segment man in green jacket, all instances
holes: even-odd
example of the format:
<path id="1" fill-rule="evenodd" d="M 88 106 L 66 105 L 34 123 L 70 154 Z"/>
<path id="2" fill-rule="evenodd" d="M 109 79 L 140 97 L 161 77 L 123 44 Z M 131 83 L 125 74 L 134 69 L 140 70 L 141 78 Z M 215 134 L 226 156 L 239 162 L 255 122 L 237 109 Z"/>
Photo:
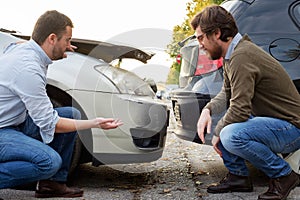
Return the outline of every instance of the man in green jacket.
<path id="1" fill-rule="evenodd" d="M 224 82 L 221 92 L 207 104 L 202 111 L 197 124 L 198 135 L 204 144 L 204 129 L 207 128 L 207 132 L 211 133 L 211 115 L 227 109 L 226 113 L 217 124 L 212 141 L 213 147 L 222 158 L 225 165 L 229 172 L 226 177 L 215 186 L 208 187 L 207 191 L 211 193 L 240 192 L 250 192 L 254 190 L 249 176 L 249 172 L 245 162 L 246 160 L 263 172 L 270 178 L 269 188 L 267 192 L 259 195 L 258 199 L 286 199 L 292 189 L 300 183 L 299 175 L 294 172 L 286 161 L 280 157 L 277 153 L 290 153 L 300 149 L 300 96 L 290 77 L 279 63 L 263 50 L 250 41 L 247 35 L 242 36 L 239 32 L 235 21 L 231 14 L 220 6 L 210 6 L 195 16 L 191 23 L 196 32 L 196 36 L 200 45 L 212 59 L 224 58 Z"/>

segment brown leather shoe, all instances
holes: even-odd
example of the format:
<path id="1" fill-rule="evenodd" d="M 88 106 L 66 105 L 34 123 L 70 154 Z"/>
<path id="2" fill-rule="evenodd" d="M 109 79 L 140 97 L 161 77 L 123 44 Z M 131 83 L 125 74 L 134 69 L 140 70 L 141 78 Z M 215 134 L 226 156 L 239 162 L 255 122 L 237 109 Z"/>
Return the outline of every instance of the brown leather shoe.
<path id="1" fill-rule="evenodd" d="M 258 200 L 285 200 L 289 194 L 291 190 L 295 188 L 300 182 L 299 176 L 293 170 L 289 175 L 280 177 L 275 179 L 270 179 L 268 191 L 258 196 Z"/>
<path id="2" fill-rule="evenodd" d="M 83 190 L 82 190 L 78 188 L 71 188 L 66 186 L 66 184 L 48 180 L 43 180 L 38 182 L 37 187 L 35 194 L 36 199 L 37 198 L 41 198 L 60 197 L 72 198 L 75 197 L 82 197 L 83 195 Z"/>
<path id="3" fill-rule="evenodd" d="M 207 188 L 207 192 L 210 193 L 218 193 L 237 192 L 252 192 L 253 190 L 253 186 L 251 181 L 248 176 L 240 176 L 229 173 L 216 185 L 210 186 Z"/>

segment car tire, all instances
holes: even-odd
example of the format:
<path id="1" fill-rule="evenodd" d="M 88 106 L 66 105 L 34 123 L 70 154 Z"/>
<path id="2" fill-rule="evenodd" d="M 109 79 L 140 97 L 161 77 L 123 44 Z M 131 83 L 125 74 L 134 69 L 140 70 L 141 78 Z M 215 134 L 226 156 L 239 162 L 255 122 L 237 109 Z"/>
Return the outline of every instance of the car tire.
<path id="1" fill-rule="evenodd" d="M 79 135 L 77 135 L 74 146 L 73 151 L 71 164 L 70 165 L 68 177 L 70 178 L 74 175 L 76 170 L 78 167 L 80 160 L 82 150 L 83 146 L 83 145 L 80 139 Z M 68 97 L 64 98 L 60 95 L 55 95 L 59 97 L 60 98 L 58 99 L 53 97 L 54 95 L 53 96 L 48 94 L 52 103 L 54 108 L 59 107 L 70 106 L 65 104 L 67 103 L 60 100 L 61 99 L 68 99 Z"/>
<path id="2" fill-rule="evenodd" d="M 82 148 L 83 145 L 79 137 L 79 136 L 78 134 L 75 142 L 73 151 L 71 165 L 70 163 L 69 173 L 68 177 L 71 178 L 75 173 L 79 165 L 81 156 Z"/>

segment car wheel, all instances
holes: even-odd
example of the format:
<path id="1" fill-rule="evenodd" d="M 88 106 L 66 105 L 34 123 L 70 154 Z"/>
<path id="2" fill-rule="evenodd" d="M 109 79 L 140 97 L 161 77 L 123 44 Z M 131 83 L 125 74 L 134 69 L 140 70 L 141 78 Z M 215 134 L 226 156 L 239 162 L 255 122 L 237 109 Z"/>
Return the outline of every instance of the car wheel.
<path id="1" fill-rule="evenodd" d="M 71 177 L 73 176 L 77 168 L 78 168 L 81 155 L 82 149 L 82 145 L 83 145 L 78 135 L 77 136 L 74 147 L 73 152 L 72 159 L 69 171 L 69 175 L 67 176 Z"/>
<path id="2" fill-rule="evenodd" d="M 80 139 L 79 135 L 77 135 L 74 146 L 73 152 L 72 159 L 69 171 L 69 177 L 71 177 L 75 174 L 74 173 L 78 167 L 80 160 L 82 150 L 83 146 L 83 145 Z M 55 96 L 53 94 L 53 96 L 48 94 L 52 103 L 54 108 L 59 107 L 69 106 L 71 104 L 67 103 L 66 99 L 70 98 L 68 97 L 64 98 L 60 95 L 57 95 L 57 92 Z M 57 98 L 53 98 L 56 97 L 54 96 L 59 97 Z M 51 92 L 49 93 L 51 94 Z M 61 100 L 62 99 L 64 100 Z"/>

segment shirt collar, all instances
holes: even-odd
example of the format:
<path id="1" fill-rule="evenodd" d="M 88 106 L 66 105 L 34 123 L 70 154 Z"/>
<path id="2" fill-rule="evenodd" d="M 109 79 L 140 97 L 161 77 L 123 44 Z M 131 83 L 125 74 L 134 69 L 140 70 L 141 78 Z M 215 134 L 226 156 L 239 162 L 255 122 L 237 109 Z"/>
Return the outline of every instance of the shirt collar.
<path id="1" fill-rule="evenodd" d="M 41 59 L 42 63 L 45 66 L 49 66 L 47 65 L 52 64 L 52 61 L 41 47 L 41 46 L 36 43 L 33 39 L 30 39 L 29 41 L 29 45 L 38 53 Z"/>
<path id="2" fill-rule="evenodd" d="M 232 40 L 229 46 L 224 59 L 227 60 L 229 60 L 232 53 L 233 53 L 234 49 L 239 42 L 242 38 L 242 35 L 239 33 L 237 33 Z"/>

